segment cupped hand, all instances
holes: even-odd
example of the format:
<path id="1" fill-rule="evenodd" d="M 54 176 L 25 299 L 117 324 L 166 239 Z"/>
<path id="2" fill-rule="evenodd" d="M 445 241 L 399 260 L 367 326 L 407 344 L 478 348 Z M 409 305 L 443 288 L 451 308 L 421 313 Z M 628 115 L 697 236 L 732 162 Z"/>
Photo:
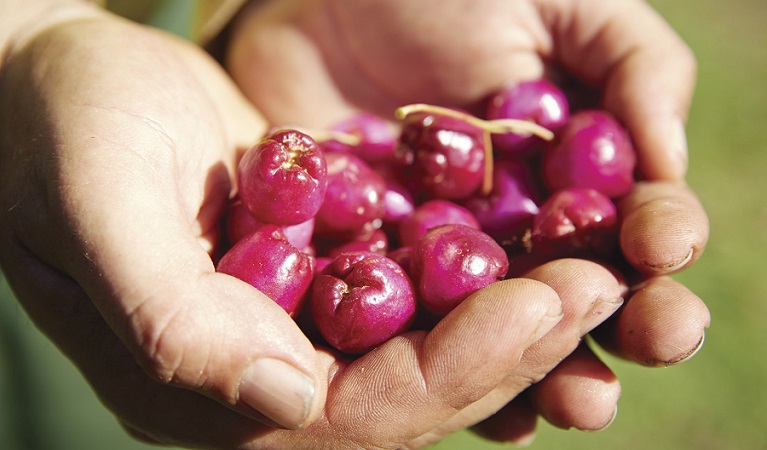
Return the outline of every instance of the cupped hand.
<path id="1" fill-rule="evenodd" d="M 637 149 L 641 182 L 621 204 L 621 247 L 627 260 L 646 283 L 632 288 L 629 301 L 597 333 L 599 343 L 614 353 L 643 365 L 670 365 L 686 360 L 700 348 L 710 315 L 700 298 L 667 276 L 691 266 L 701 255 L 708 239 L 708 218 L 694 193 L 683 183 L 687 167 L 687 148 L 684 127 L 695 85 L 696 63 L 691 50 L 656 12 L 640 0 L 604 1 L 535 0 L 511 2 L 500 0 L 459 0 L 424 2 L 373 0 L 359 2 L 294 0 L 278 2 L 251 2 L 232 29 L 225 64 L 236 83 L 271 123 L 321 128 L 363 110 L 391 118 L 396 107 L 411 103 L 430 103 L 474 110 L 483 98 L 509 81 L 547 77 L 581 87 L 585 98 L 614 113 L 627 126 Z M 543 381 L 475 429 L 493 440 L 529 439 L 538 413 L 557 426 L 599 430 L 614 414 L 616 381 L 604 374 L 610 371 L 593 354 L 583 348 L 569 357 Z M 587 395 L 603 387 L 607 395 L 596 399 Z"/>
<path id="2" fill-rule="evenodd" d="M 620 286 L 607 270 L 592 263 L 575 263 L 562 268 L 580 287 L 569 291 L 533 277 L 500 282 L 464 303 L 432 330 L 410 332 L 353 361 L 312 345 L 291 318 L 273 302 L 245 283 L 214 271 L 213 260 L 220 216 L 232 193 L 233 167 L 240 152 L 263 133 L 267 123 L 246 101 L 218 65 L 197 48 L 159 32 L 87 8 L 37 30 L 26 30 L 8 51 L 0 81 L 0 264 L 18 299 L 38 327 L 75 363 L 103 402 L 134 437 L 151 442 L 206 448 L 261 447 L 362 448 L 420 447 L 484 418 L 557 364 L 578 345 L 579 337 L 617 309 Z M 540 358 L 524 363 L 523 353 L 544 335 L 550 343 Z"/>

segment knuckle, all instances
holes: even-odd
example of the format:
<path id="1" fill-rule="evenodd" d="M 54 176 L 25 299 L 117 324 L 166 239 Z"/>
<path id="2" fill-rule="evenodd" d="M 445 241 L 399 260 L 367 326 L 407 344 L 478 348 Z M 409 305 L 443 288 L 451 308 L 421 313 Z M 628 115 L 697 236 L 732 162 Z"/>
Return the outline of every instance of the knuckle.
<path id="1" fill-rule="evenodd" d="M 184 310 L 170 311 L 163 314 L 147 313 L 150 308 L 143 306 L 134 311 L 132 315 L 132 323 L 137 334 L 138 356 L 139 363 L 149 376 L 161 382 L 166 383 L 180 384 L 192 387 L 197 387 L 205 383 L 204 376 L 206 372 L 208 350 L 198 337 L 197 329 L 191 317 Z"/>

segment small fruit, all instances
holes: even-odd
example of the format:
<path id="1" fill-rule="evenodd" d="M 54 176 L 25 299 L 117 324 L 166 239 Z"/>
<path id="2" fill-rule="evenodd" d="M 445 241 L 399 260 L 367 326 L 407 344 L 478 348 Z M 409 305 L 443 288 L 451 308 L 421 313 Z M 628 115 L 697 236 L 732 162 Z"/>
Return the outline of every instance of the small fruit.
<path id="1" fill-rule="evenodd" d="M 289 243 L 284 233 L 278 226 L 269 224 L 261 227 L 249 235 L 241 239 L 224 254 L 218 264 L 216 271 L 231 275 L 250 284 L 281 306 L 289 314 L 295 318 L 302 307 L 312 281 L 315 269 L 314 258 L 304 253 Z"/>
<path id="2" fill-rule="evenodd" d="M 480 229 L 480 224 L 470 211 L 454 202 L 442 199 L 431 199 L 416 207 L 412 214 L 401 220 L 398 228 L 400 245 L 407 246 L 413 246 L 419 238 L 425 234 L 431 229 L 441 225 L 452 224 L 461 224 L 469 226 L 476 229 Z"/>
<path id="3" fill-rule="evenodd" d="M 505 252 L 496 241 L 481 231 L 465 225 L 452 224 L 440 226 L 432 229 L 419 239 L 413 249 L 410 265 L 410 272 L 422 305 L 431 312 L 438 315 L 446 315 L 470 295 L 494 282 L 503 279 L 509 268 L 508 259 Z"/>
<path id="4" fill-rule="evenodd" d="M 486 113 L 486 120 L 509 119 L 528 120 L 551 130 L 556 130 L 569 119 L 569 105 L 565 94 L 553 83 L 544 79 L 538 79 L 509 84 L 500 89 L 489 98 Z M 537 145 L 544 142 L 536 135 L 523 135 L 516 133 L 500 133 L 492 135 L 494 150 L 500 154 L 517 155 L 524 155 Z"/>
<path id="5" fill-rule="evenodd" d="M 348 237 L 357 236 L 364 232 L 379 228 L 385 215 L 384 196 L 387 189 L 386 181 L 359 157 L 349 153 L 327 153 L 325 157 L 327 162 L 327 188 L 323 202 L 315 217 L 315 231 L 317 235 L 335 237 Z"/>
<path id="6" fill-rule="evenodd" d="M 307 221 L 315 215 L 321 206 L 327 187 L 327 167 L 323 153 L 318 145 L 310 136 L 296 130 L 282 129 L 267 136 L 244 154 L 237 167 L 237 178 L 240 199 L 256 219 L 262 223 L 281 225 L 292 225 Z"/>
<path id="7" fill-rule="evenodd" d="M 413 321 L 416 311 L 416 301 L 411 281 L 398 264 L 382 255 L 368 252 L 351 252 L 341 254 L 331 262 L 315 277 L 311 290 L 311 309 L 317 328 L 326 341 L 337 350 L 351 354 L 364 353 L 406 330 Z"/>
<path id="8" fill-rule="evenodd" d="M 636 164 L 636 156 L 631 140 L 622 125 L 608 112 L 601 110 L 585 110 L 574 113 L 559 132 L 556 141 L 544 151 L 543 176 L 550 190 L 554 191 L 567 188 L 594 188 L 612 198 L 621 197 L 630 191 L 634 183 L 634 171 Z"/>

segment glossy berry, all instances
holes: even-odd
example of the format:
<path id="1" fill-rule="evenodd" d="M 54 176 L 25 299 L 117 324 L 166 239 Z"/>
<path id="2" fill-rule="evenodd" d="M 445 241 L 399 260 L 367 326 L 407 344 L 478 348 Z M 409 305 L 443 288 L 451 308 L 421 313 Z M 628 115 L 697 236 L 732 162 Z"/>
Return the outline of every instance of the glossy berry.
<path id="1" fill-rule="evenodd" d="M 399 144 L 397 148 L 397 158 L 407 169 L 416 184 L 432 198 L 453 199 L 463 199 L 474 193 L 482 184 L 485 167 L 485 150 L 484 131 L 477 126 L 462 119 L 445 115 L 425 112 L 417 112 L 408 115 L 403 121 Z"/>
<path id="2" fill-rule="evenodd" d="M 238 241 L 223 256 L 217 266 L 217 271 L 231 275 L 250 284 L 278 304 L 291 316 L 295 316 L 301 309 L 311 284 L 315 268 L 314 258 L 302 252 L 288 242 L 286 236 L 277 225 L 264 225 L 254 232 Z"/>
<path id="3" fill-rule="evenodd" d="M 539 211 L 539 203 L 543 201 L 544 193 L 541 179 L 529 166 L 520 160 L 512 159 L 504 159 L 495 161 L 493 172 L 493 186 L 491 192 L 486 195 L 476 194 L 462 204 L 473 214 L 483 231 L 500 241 L 514 238 L 522 235 L 526 229 L 530 227 L 533 219 Z"/>
<path id="4" fill-rule="evenodd" d="M 359 157 L 348 153 L 329 153 L 325 155 L 327 162 L 327 190 L 321 206 L 315 217 L 315 232 L 322 236 L 345 237 L 353 237 L 380 227 L 385 214 L 384 197 L 387 187 L 386 181 Z"/>
<path id="5" fill-rule="evenodd" d="M 570 188 L 555 192 L 541 206 L 539 214 L 534 218 L 531 234 L 532 248 L 540 247 L 540 251 L 550 252 L 549 259 L 570 256 L 607 256 L 614 250 L 617 242 L 618 224 L 617 208 L 610 198 L 597 190 L 584 188 Z"/>
<path id="6" fill-rule="evenodd" d="M 329 127 L 332 132 L 342 133 L 356 142 L 350 143 L 334 139 L 325 140 L 320 144 L 325 152 L 350 152 L 358 156 L 369 164 L 386 163 L 393 161 L 397 137 L 391 126 L 380 117 L 367 113 L 359 113 Z"/>
<path id="7" fill-rule="evenodd" d="M 400 244 L 406 246 L 411 246 L 415 245 L 416 241 L 431 229 L 441 225 L 452 224 L 460 224 L 469 226 L 476 229 L 480 229 L 480 224 L 471 212 L 466 208 L 451 201 L 440 199 L 431 199 L 416 207 L 412 214 L 401 220 L 398 227 Z"/>
<path id="8" fill-rule="evenodd" d="M 351 252 L 341 254 L 330 262 L 314 279 L 311 291 L 311 309 L 317 328 L 326 341 L 337 350 L 351 354 L 364 353 L 406 330 L 413 321 L 416 311 L 416 302 L 412 283 L 401 267 L 393 261 L 378 254 L 366 252 Z"/>
<path id="9" fill-rule="evenodd" d="M 309 136 L 296 130 L 284 129 L 275 132 L 267 136 L 244 154 L 237 167 L 237 175 L 239 194 L 241 200 L 255 218 L 262 223 L 282 225 L 292 225 L 304 222 L 314 216 L 321 206 L 327 186 L 327 168 L 323 152 L 315 141 Z"/>
<path id="10" fill-rule="evenodd" d="M 551 130 L 556 130 L 568 120 L 570 113 L 568 101 L 564 93 L 553 83 L 544 79 L 538 79 L 509 84 L 505 86 L 489 98 L 486 111 L 486 119 L 490 120 L 505 119 L 513 119 L 528 120 Z M 492 140 L 495 151 L 501 154 L 521 155 L 543 142 L 538 136 L 509 133 L 493 134 Z"/>
<path id="11" fill-rule="evenodd" d="M 622 125 L 608 112 L 601 110 L 584 110 L 573 114 L 566 124 L 560 129 L 556 140 L 545 150 L 542 170 L 544 178 L 549 188 L 554 191 L 566 188 L 594 188 L 612 198 L 623 196 L 632 189 L 634 182 L 634 171 L 636 164 L 636 156 L 631 140 Z"/>
<path id="12" fill-rule="evenodd" d="M 508 259 L 504 250 L 491 237 L 477 229 L 464 225 L 444 225 L 432 229 L 415 243 L 410 263 L 410 272 L 422 305 L 431 312 L 438 315 L 446 315 L 469 296 L 480 289 L 503 278 L 508 270 Z"/>

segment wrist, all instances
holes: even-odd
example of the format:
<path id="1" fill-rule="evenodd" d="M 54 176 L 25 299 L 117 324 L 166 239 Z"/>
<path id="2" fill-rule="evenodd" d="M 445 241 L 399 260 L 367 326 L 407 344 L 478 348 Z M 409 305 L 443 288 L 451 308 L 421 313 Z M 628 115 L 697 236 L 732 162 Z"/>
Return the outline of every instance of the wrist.
<path id="1" fill-rule="evenodd" d="M 23 46 L 25 42 L 33 37 L 41 31 L 57 23 L 80 18 L 93 17 L 101 12 L 97 5 L 102 2 L 95 0 L 0 0 L 0 5 L 5 11 L 0 17 L 0 66 L 4 65 L 13 48 Z"/>

